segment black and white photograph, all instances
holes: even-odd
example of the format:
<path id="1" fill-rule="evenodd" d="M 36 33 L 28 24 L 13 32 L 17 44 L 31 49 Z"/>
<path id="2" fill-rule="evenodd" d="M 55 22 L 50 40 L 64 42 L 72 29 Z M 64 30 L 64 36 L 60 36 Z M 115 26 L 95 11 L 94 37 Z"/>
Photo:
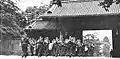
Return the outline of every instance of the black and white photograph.
<path id="1" fill-rule="evenodd" d="M 115 59 L 120 58 L 120 0 L 0 0 L 0 59 Z"/>

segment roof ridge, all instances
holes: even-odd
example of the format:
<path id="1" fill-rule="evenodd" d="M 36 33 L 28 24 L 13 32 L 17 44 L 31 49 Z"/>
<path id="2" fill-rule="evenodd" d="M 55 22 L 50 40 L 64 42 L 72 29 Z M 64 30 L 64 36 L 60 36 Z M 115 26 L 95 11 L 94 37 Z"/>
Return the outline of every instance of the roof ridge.
<path id="1" fill-rule="evenodd" d="M 83 1 L 81 1 L 77 0 L 79 1 L 61 1 L 61 3 L 83 3 Z M 93 1 L 84 1 L 85 2 L 95 2 L 97 0 Z M 99 0 L 96 2 L 101 2 Z"/>

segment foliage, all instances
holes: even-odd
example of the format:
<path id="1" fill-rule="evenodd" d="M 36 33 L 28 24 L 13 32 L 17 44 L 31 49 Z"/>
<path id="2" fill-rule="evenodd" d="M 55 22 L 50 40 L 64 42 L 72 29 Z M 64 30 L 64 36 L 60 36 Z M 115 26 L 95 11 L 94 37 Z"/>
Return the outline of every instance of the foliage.
<path id="1" fill-rule="evenodd" d="M 25 12 L 24 11 L 24 15 L 25 15 L 27 19 L 25 20 L 27 24 L 27 25 L 33 22 L 33 20 L 37 18 L 38 17 L 40 17 L 38 16 L 43 14 L 48 10 L 49 6 L 47 5 L 42 5 L 44 6 L 41 6 L 37 7 L 39 6 L 27 7 L 27 8 Z"/>
<path id="2" fill-rule="evenodd" d="M 14 39 L 11 37 L 14 37 L 21 36 L 21 32 L 24 27 L 28 25 L 31 21 L 32 20 L 39 16 L 40 15 L 44 13 L 45 13 L 45 11 L 49 8 L 45 6 L 47 5 L 45 5 L 38 7 L 36 6 L 32 7 L 28 7 L 25 12 L 20 13 L 19 10 L 20 12 L 20 10 L 14 2 L 10 0 L 0 0 L 0 33 L 2 33 L 1 37 L 0 38 L 3 37 L 8 36 L 12 38 L 10 39 Z"/>
<path id="3" fill-rule="evenodd" d="M 105 0 L 102 2 L 100 2 L 99 6 L 103 6 L 101 7 L 103 8 L 107 11 L 109 11 L 108 7 L 109 9 L 110 7 L 113 3 L 120 4 L 120 0 L 114 0 L 116 1 L 112 0 Z"/>
<path id="4" fill-rule="evenodd" d="M 20 32 L 22 28 L 21 29 L 20 24 L 19 20 L 21 19 L 21 14 L 17 11 L 21 10 L 16 6 L 16 4 L 10 0 L 1 0 L 0 3 L 0 33 L 2 33 L 2 36 L 10 36 L 11 37 L 20 36 Z"/>
<path id="5" fill-rule="evenodd" d="M 100 51 L 101 47 L 99 46 L 102 44 L 98 38 L 96 39 L 97 36 L 93 34 L 88 34 L 84 36 L 84 44 L 88 46 L 89 46 L 89 45 L 94 47 L 94 56 L 100 56 L 101 55 L 99 51 Z"/>
<path id="6" fill-rule="evenodd" d="M 96 45 L 100 45 L 101 44 L 99 38 L 97 38 L 97 36 L 93 34 L 87 34 L 86 36 L 85 34 L 83 41 L 84 39 L 84 44 L 88 44 L 96 46 Z"/>

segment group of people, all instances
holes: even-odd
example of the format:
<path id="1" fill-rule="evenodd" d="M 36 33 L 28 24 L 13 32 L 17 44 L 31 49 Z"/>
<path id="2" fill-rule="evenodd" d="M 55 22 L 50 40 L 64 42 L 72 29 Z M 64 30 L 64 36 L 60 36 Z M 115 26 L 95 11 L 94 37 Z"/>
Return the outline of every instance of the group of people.
<path id="1" fill-rule="evenodd" d="M 86 56 L 95 56 L 94 50 L 95 51 L 95 46 L 92 44 L 86 44 L 86 43 L 81 41 L 81 39 L 77 39 L 79 38 L 69 36 L 69 38 L 67 39 L 61 39 L 57 37 L 54 39 L 50 40 L 50 38 L 48 37 L 44 37 L 44 39 L 41 35 L 39 38 L 40 39 L 28 38 L 23 38 L 21 42 L 22 44 L 22 46 L 23 56 L 21 57 L 25 57 L 29 55 L 34 56 L 39 56 L 37 57 L 44 56 L 71 56 L 69 57 L 74 56 L 83 56 L 81 57 Z M 95 52 L 101 54 L 100 53 L 99 51 L 98 51 Z M 30 50 L 30 53 L 27 51 Z"/>

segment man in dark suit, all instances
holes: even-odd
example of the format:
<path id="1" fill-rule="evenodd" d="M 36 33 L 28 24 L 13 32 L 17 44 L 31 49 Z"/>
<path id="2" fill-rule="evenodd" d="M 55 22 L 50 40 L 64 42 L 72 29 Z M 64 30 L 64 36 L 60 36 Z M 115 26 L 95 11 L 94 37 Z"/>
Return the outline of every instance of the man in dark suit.
<path id="1" fill-rule="evenodd" d="M 27 38 L 22 37 L 21 40 L 22 49 L 23 53 L 22 57 L 27 57 L 28 55 L 28 46 L 29 42 Z"/>
<path id="2" fill-rule="evenodd" d="M 37 40 L 37 44 L 38 48 L 37 47 L 38 53 L 38 57 L 42 56 L 43 54 L 43 46 L 44 48 L 43 42 L 43 38 L 41 37 Z"/>

